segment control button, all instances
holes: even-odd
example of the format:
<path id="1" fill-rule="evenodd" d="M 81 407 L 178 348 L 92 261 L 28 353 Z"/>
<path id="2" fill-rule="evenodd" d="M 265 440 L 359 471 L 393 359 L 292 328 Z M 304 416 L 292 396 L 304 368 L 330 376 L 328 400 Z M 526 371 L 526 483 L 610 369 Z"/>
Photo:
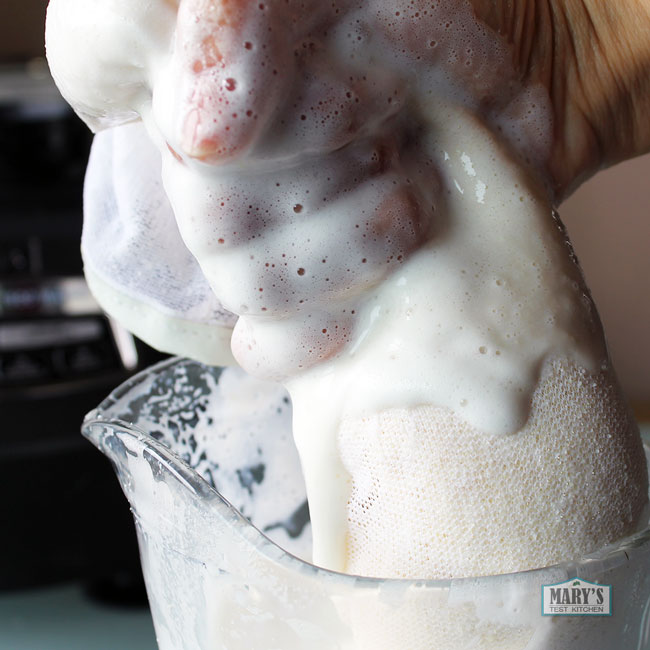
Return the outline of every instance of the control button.
<path id="1" fill-rule="evenodd" d="M 29 274 L 30 266 L 30 248 L 28 242 L 22 243 L 0 243 L 0 275 L 4 276 L 23 275 Z"/>

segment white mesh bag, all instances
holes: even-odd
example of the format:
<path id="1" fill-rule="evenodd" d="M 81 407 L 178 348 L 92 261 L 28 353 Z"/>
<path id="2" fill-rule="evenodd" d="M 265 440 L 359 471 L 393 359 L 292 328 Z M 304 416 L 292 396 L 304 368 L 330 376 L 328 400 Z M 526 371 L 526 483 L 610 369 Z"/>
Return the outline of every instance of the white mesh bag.
<path id="1" fill-rule="evenodd" d="M 86 277 L 93 293 L 103 308 L 135 334 L 151 345 L 165 352 L 187 356 L 213 365 L 227 365 L 233 363 L 230 351 L 230 336 L 236 317 L 223 308 L 212 292 L 197 262 L 183 242 L 161 181 L 159 152 L 151 142 L 142 124 L 135 123 L 101 132 L 95 137 L 87 171 L 84 195 L 84 221 L 82 248 Z"/>

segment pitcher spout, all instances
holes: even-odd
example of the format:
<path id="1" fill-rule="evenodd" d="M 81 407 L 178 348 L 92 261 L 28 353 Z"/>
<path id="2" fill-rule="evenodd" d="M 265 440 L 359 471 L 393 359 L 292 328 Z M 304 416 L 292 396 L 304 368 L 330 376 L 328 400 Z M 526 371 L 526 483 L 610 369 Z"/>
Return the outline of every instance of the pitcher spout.
<path id="1" fill-rule="evenodd" d="M 569 635 L 576 650 L 626 648 L 648 649 L 648 612 L 650 608 L 650 528 L 581 559 L 526 572 L 455 580 L 389 580 L 343 575 L 310 564 L 311 531 L 300 464 L 291 436 L 291 406 L 283 388 L 251 378 L 238 369 L 210 368 L 189 360 L 170 359 L 138 375 L 112 393 L 84 421 L 83 434 L 112 461 L 134 515 L 144 575 L 160 650 L 345 650 L 441 647 L 450 650 L 469 647 L 525 649 L 563 647 Z M 577 580 L 608 587 L 615 605 L 612 616 L 542 616 L 544 587 Z"/>

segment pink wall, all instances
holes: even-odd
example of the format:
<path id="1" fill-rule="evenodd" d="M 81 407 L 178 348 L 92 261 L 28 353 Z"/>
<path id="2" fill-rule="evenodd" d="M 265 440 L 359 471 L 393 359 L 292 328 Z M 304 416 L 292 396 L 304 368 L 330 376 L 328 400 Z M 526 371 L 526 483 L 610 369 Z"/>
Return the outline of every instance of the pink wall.
<path id="1" fill-rule="evenodd" d="M 560 207 L 560 214 L 568 229 L 603 322 L 613 360 L 628 398 L 641 411 L 650 412 L 650 154 L 621 164 L 594 176 Z"/>

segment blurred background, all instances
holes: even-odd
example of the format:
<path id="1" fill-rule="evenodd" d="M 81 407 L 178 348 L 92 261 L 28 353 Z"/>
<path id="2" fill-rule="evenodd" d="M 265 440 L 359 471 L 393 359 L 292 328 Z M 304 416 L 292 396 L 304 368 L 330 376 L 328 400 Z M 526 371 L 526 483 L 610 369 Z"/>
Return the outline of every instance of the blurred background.
<path id="1" fill-rule="evenodd" d="M 4 532 L 0 537 L 0 648 L 136 649 L 156 648 L 140 574 L 137 547 L 130 513 L 107 461 L 78 433 L 82 416 L 130 374 L 162 358 L 103 316 L 84 286 L 79 252 L 82 182 L 91 136 L 62 101 L 48 75 L 44 60 L 43 34 L 46 0 L 2 0 L 0 7 L 0 415 L 0 523 Z M 612 356 L 628 399 L 640 419 L 650 420 L 650 155 L 599 173 L 575 193 L 560 209 L 602 317 Z"/>
<path id="2" fill-rule="evenodd" d="M 103 315 L 85 286 L 79 249 L 82 219 L 81 194 L 91 135 L 66 105 L 51 81 L 44 59 L 45 0 L 1 0 L 0 11 L 0 495 L 0 648 L 10 650 L 155 650 L 156 644 L 140 567 L 136 536 L 129 508 L 108 460 L 79 435 L 82 417 L 131 374 L 163 358 Z"/>

